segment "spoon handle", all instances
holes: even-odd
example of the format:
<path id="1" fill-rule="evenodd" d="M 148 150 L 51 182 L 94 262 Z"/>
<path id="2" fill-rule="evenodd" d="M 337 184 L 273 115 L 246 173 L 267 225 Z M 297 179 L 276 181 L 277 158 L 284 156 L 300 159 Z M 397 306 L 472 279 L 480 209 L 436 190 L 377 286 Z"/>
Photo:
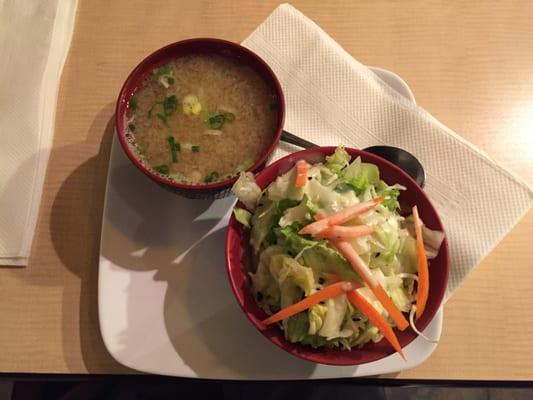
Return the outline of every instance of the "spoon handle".
<path id="1" fill-rule="evenodd" d="M 281 136 L 281 140 L 287 143 L 288 143 L 304 148 L 308 149 L 307 148 L 317 147 L 319 146 L 315 144 L 297 136 L 288 132 L 284 130 L 283 129 Z"/>

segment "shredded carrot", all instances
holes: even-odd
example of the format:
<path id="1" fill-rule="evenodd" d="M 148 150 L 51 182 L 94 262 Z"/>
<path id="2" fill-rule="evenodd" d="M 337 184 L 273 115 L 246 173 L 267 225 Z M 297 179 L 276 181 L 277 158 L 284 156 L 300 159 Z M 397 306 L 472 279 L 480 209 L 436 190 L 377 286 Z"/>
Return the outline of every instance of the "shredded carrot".
<path id="1" fill-rule="evenodd" d="M 354 206 L 346 208 L 328 217 L 330 225 L 338 225 L 344 223 L 348 221 L 356 216 L 363 214 L 368 211 L 369 211 L 382 201 L 384 200 L 384 196 L 380 196 L 372 199 L 368 201 L 360 203 Z"/>
<path id="2" fill-rule="evenodd" d="M 361 294 L 356 291 L 350 291 L 347 295 L 348 300 L 363 314 L 381 331 L 387 340 L 405 361 L 406 359 L 399 342 L 392 328 L 388 323 L 372 305 Z"/>
<path id="3" fill-rule="evenodd" d="M 413 214 L 416 239 L 417 258 L 418 266 L 418 279 L 417 288 L 416 311 L 416 315 L 417 319 L 423 314 L 427 301 L 429 293 L 429 273 L 428 264 L 423 241 L 422 232 L 422 224 L 418 214 L 417 205 L 412 208 Z"/>
<path id="4" fill-rule="evenodd" d="M 298 188 L 304 187 L 307 181 L 309 168 L 309 164 L 307 162 L 303 160 L 299 160 L 296 164 L 296 174 L 295 187 Z"/>
<path id="5" fill-rule="evenodd" d="M 365 202 L 349 207 L 329 216 L 318 220 L 306 226 L 299 231 L 299 234 L 310 234 L 314 235 L 322 231 L 328 227 L 328 225 L 339 225 L 357 216 L 369 211 L 384 199 L 384 197 L 378 197 L 366 202 Z"/>
<path id="6" fill-rule="evenodd" d="M 325 230 L 331 225 L 329 225 L 328 217 L 323 218 L 309 224 L 302 228 L 298 233 L 301 235 L 308 234 L 315 235 Z"/>
<path id="7" fill-rule="evenodd" d="M 342 281 L 343 279 L 337 275 L 331 273 L 325 272 L 322 273 L 322 274 L 329 284 L 336 283 Z"/>
<path id="8" fill-rule="evenodd" d="M 320 211 L 316 213 L 314 218 L 315 218 L 316 221 L 322 220 L 322 219 L 326 218 L 326 214 L 322 211 Z"/>
<path id="9" fill-rule="evenodd" d="M 373 293 L 378 300 L 389 314 L 389 315 L 396 325 L 400 331 L 404 331 L 409 325 L 408 321 L 402 313 L 397 307 L 381 285 L 379 285 L 376 287 L 371 289 Z"/>
<path id="10" fill-rule="evenodd" d="M 376 279 L 371 272 L 369 268 L 360 257 L 350 243 L 345 241 L 330 240 L 332 244 L 336 247 L 352 266 L 357 273 L 371 289 L 379 285 L 378 281 Z"/>
<path id="11" fill-rule="evenodd" d="M 354 249 L 351 244 L 345 241 L 341 241 L 331 240 L 332 244 L 339 250 L 370 289 L 388 313 L 398 328 L 403 331 L 410 325 L 407 320 L 393 302 L 389 296 L 370 271 L 369 267 L 364 262 Z"/>
<path id="12" fill-rule="evenodd" d="M 311 307 L 329 298 L 337 296 L 345 292 L 351 291 L 356 287 L 352 282 L 346 281 L 341 281 L 328 286 L 327 286 L 321 290 L 314 293 L 305 298 L 300 301 L 285 308 L 267 318 L 263 322 L 263 324 L 268 325 L 290 317 Z"/>
<path id="13" fill-rule="evenodd" d="M 328 238 L 338 240 L 345 240 L 359 237 L 368 235 L 374 232 L 374 229 L 370 226 L 366 225 L 348 226 L 334 225 L 328 227 L 314 236 L 318 237 L 323 238 Z"/>

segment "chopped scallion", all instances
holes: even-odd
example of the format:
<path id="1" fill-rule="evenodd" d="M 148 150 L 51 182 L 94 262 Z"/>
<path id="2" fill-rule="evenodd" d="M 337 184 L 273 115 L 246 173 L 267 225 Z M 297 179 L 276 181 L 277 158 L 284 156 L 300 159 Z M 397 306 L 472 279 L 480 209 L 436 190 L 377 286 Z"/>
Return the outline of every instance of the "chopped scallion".
<path id="1" fill-rule="evenodd" d="M 169 144 L 172 160 L 174 163 L 177 162 L 177 150 L 175 140 L 176 139 L 172 136 L 168 136 L 167 139 L 168 144 Z"/>
<path id="2" fill-rule="evenodd" d="M 244 162 L 237 166 L 236 171 L 237 172 L 245 171 L 246 170 L 252 166 L 253 166 L 253 161 L 250 159 L 248 159 L 244 161 Z"/>
<path id="3" fill-rule="evenodd" d="M 169 166 L 164 164 L 162 165 L 152 167 L 154 170 L 161 174 L 168 175 L 170 171 Z"/>
<path id="4" fill-rule="evenodd" d="M 200 151 L 200 146 L 194 145 L 191 148 L 192 152 L 196 153 Z"/>
<path id="5" fill-rule="evenodd" d="M 172 95 L 167 97 L 163 100 L 163 107 L 165 116 L 169 116 L 172 115 L 177 108 L 177 99 L 176 95 Z"/>
<path id="6" fill-rule="evenodd" d="M 229 112 L 225 112 L 223 115 L 226 122 L 233 122 L 235 119 L 235 115 L 233 113 Z"/>
<path id="7" fill-rule="evenodd" d="M 205 177 L 204 182 L 206 183 L 210 183 L 216 181 L 219 177 L 219 176 L 218 172 L 214 171 L 213 171 Z"/>
<path id="8" fill-rule="evenodd" d="M 168 75 L 172 74 L 172 70 L 169 64 L 167 64 L 160 66 L 160 67 L 153 70 L 152 73 L 154 80 L 157 81 L 161 76 Z"/>
<path id="9" fill-rule="evenodd" d="M 162 121 L 165 126 L 168 126 L 167 119 L 165 116 L 159 113 L 157 113 L 156 116 Z"/>
<path id="10" fill-rule="evenodd" d="M 223 125 L 225 121 L 225 119 L 223 115 L 219 114 L 214 116 L 213 116 L 208 119 L 208 123 L 211 129 L 220 129 Z"/>
<path id="11" fill-rule="evenodd" d="M 138 107 L 138 100 L 136 95 L 132 95 L 129 102 L 129 106 L 132 112 L 136 112 L 136 111 Z"/>

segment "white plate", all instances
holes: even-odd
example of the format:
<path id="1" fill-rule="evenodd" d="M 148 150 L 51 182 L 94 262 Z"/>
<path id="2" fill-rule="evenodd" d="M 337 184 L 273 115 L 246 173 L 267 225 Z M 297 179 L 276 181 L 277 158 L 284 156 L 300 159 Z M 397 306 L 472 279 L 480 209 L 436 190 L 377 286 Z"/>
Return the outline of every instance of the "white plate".
<path id="1" fill-rule="evenodd" d="M 414 367 L 427 359 L 437 346 L 418 338 L 405 348 L 407 363 L 396 355 L 363 365 L 350 367 L 334 367 L 315 364 L 298 359 L 278 348 L 261 335 L 248 321 L 235 301 L 227 280 L 224 262 L 225 227 L 235 199 L 231 197 L 215 201 L 186 199 L 163 189 L 149 180 L 128 161 L 115 137 L 112 144 L 102 227 L 98 291 L 100 329 L 107 349 L 118 362 L 140 371 L 174 376 L 227 379 L 311 379 L 367 376 L 395 372 Z M 394 73 L 377 68 L 371 68 L 378 76 L 413 102 L 414 98 L 406 83 Z M 428 337 L 439 339 L 442 327 L 442 308 L 424 332 Z"/>

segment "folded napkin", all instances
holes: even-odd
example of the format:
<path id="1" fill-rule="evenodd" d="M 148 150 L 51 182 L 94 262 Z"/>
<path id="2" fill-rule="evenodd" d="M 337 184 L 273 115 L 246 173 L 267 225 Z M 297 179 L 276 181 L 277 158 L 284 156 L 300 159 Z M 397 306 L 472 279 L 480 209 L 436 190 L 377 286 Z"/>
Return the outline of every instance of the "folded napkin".
<path id="1" fill-rule="evenodd" d="M 287 101 L 286 130 L 321 145 L 345 145 L 358 148 L 382 144 L 400 147 L 416 155 L 425 167 L 427 176 L 425 190 L 435 205 L 444 223 L 449 243 L 451 259 L 449 279 L 446 298 L 450 296 L 466 276 L 492 249 L 531 207 L 533 196 L 531 189 L 437 120 L 422 108 L 407 100 L 352 57 L 317 25 L 290 5 L 284 4 L 277 8 L 242 44 L 261 56 L 271 67 L 280 80 Z M 275 153 L 275 159 L 283 156 L 291 147 L 284 146 Z"/>
<path id="2" fill-rule="evenodd" d="M 41 195 L 53 135 L 55 111 L 60 78 L 73 30 L 77 0 L 5 0 L 0 2 L 0 151 L 0 265 L 27 265 L 38 214 Z"/>

